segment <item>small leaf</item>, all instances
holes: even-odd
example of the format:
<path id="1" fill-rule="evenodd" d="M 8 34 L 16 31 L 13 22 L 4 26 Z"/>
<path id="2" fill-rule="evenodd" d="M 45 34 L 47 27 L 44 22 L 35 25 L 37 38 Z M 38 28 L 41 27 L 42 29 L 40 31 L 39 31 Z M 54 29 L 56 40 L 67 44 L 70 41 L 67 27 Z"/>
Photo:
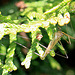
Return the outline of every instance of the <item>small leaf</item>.
<path id="1" fill-rule="evenodd" d="M 5 69 L 3 69 L 3 71 L 2 75 L 8 75 L 8 71 Z"/>
<path id="2" fill-rule="evenodd" d="M 47 56 L 49 61 L 52 68 L 55 69 L 61 70 L 61 67 L 59 63 L 53 58 L 49 56 Z"/>
<path id="3" fill-rule="evenodd" d="M 55 55 L 55 54 L 54 50 L 52 50 L 51 49 L 50 54 L 53 58 Z"/>
<path id="4" fill-rule="evenodd" d="M 40 46 L 39 47 L 39 43 L 38 42 L 36 48 L 40 56 L 40 59 L 44 53 L 44 52 Z"/>
<path id="5" fill-rule="evenodd" d="M 32 55 L 32 50 L 30 49 L 26 56 L 26 57 L 21 64 L 22 65 L 24 65 L 27 70 L 30 66 Z"/>

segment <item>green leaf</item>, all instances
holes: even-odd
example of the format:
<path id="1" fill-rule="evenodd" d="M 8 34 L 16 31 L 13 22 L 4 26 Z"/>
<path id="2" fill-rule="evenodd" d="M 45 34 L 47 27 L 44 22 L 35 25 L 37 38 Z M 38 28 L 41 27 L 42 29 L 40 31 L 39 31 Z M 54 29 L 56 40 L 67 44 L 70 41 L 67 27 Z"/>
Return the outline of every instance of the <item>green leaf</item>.
<path id="1" fill-rule="evenodd" d="M 26 57 L 21 64 L 22 65 L 24 65 L 27 70 L 30 66 L 30 65 L 32 57 L 32 55 L 33 51 L 30 49 L 26 56 Z"/>
<path id="2" fill-rule="evenodd" d="M 47 56 L 50 64 L 53 69 L 56 69 L 61 70 L 61 67 L 59 63 L 53 58 L 49 56 Z"/>
<path id="3" fill-rule="evenodd" d="M 55 55 L 55 53 L 53 49 L 50 51 L 50 54 L 53 58 Z"/>
<path id="4" fill-rule="evenodd" d="M 3 69 L 3 71 L 2 75 L 8 75 L 8 71 L 5 69 Z"/>

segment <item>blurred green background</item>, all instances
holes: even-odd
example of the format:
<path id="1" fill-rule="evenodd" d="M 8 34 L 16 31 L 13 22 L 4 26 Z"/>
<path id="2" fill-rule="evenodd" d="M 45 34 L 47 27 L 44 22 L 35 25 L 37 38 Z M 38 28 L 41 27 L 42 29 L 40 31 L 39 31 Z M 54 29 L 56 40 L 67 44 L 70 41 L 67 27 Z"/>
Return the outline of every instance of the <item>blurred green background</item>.
<path id="1" fill-rule="evenodd" d="M 18 58 L 17 53 L 19 53 L 21 48 L 22 48 L 21 46 L 17 45 L 16 49 L 18 49 L 15 51 L 18 51 L 14 57 L 14 61 L 15 65 L 19 68 L 18 69 L 17 71 L 13 71 L 8 74 L 13 75 L 75 75 L 75 63 L 74 59 L 75 55 L 75 40 L 71 40 L 71 45 L 67 44 L 62 38 L 62 43 L 67 52 L 67 54 L 69 58 L 67 59 L 64 58 L 56 55 L 54 58 L 59 62 L 62 68 L 61 70 L 55 69 L 52 68 L 48 60 L 48 59 L 43 60 L 43 61 L 38 58 L 34 60 L 31 61 L 31 66 L 27 71 L 24 67 L 23 65 L 22 67 L 20 63 L 22 62 L 19 60 L 19 56 Z M 6 16 L 16 14 L 20 13 L 19 12 L 18 6 L 17 8 L 15 5 L 15 3 L 21 0 L 0 0 L 0 10 L 2 14 L 2 15 Z M 67 26 L 67 27 L 65 26 L 61 27 L 61 30 L 65 32 L 68 32 L 66 33 L 68 34 L 75 37 L 75 13 L 70 13 L 71 15 L 71 21 Z M 9 38 L 8 36 L 4 36 L 6 37 L 1 40 L 0 41 L 1 46 L 2 44 L 1 48 L 4 48 L 6 52 L 7 47 L 8 49 L 9 43 Z M 39 0 L 42 1 L 46 1 L 50 3 L 53 3 L 54 6 L 61 2 L 63 0 Z M 38 0 L 22 0 L 26 3 L 31 2 L 29 3 L 33 2 L 40 1 Z M 19 37 L 19 40 L 22 40 L 17 42 L 20 42 L 18 43 L 25 44 L 24 40 L 23 39 Z M 44 41 L 43 44 L 45 44 L 45 46 L 49 45 L 48 44 L 48 42 L 46 42 L 46 45 Z M 74 11 L 75 9 L 75 4 L 74 6 Z M 47 35 L 45 38 L 45 40 L 47 36 L 47 39 L 48 37 Z M 46 40 L 48 41 L 49 41 L 49 39 Z M 57 48 L 58 50 L 60 49 L 58 48 Z M 4 56 L 4 58 L 3 61 L 5 58 Z M 73 1 L 75 0 L 71 0 Z M 27 35 L 29 35 L 28 33 Z M 67 31 L 66 30 L 67 28 Z M 43 31 L 44 33 L 44 30 Z M 1 72 L 0 74 L 1 75 Z"/>

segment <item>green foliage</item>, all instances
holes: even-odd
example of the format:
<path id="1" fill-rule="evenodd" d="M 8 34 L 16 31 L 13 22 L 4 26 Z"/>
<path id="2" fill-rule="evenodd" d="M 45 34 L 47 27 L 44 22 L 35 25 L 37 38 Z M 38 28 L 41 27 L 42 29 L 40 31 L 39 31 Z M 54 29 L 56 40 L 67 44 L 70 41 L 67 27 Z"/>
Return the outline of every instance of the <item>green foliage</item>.
<path id="1" fill-rule="evenodd" d="M 50 53 L 50 54 L 53 58 L 55 55 L 55 51 L 53 49 Z"/>
<path id="2" fill-rule="evenodd" d="M 7 75 L 8 73 L 9 72 L 17 70 L 17 68 L 14 64 L 13 59 L 14 61 L 14 56 L 17 52 L 17 54 L 21 62 L 21 65 L 24 65 L 27 70 L 30 66 L 32 58 L 34 61 L 37 57 L 38 56 L 33 53 L 36 51 L 36 49 L 39 54 L 40 58 L 43 56 L 44 52 L 43 48 L 39 45 L 39 41 L 40 42 L 37 38 L 37 34 L 40 33 L 38 34 L 43 34 L 42 30 L 41 29 L 41 28 L 45 29 L 46 33 L 47 32 L 46 36 L 47 34 L 49 38 L 49 42 L 51 40 L 53 40 L 54 34 L 58 30 L 57 25 L 61 26 L 65 26 L 63 25 L 70 23 L 68 22 L 70 21 L 66 20 L 66 23 L 63 19 L 66 19 L 65 16 L 63 18 L 61 21 L 59 21 L 61 18 L 58 17 L 63 15 L 62 14 L 66 15 L 64 14 L 69 13 L 67 14 L 72 13 L 74 13 L 75 12 L 73 7 L 71 3 L 71 7 L 69 6 L 69 2 L 70 4 L 71 0 L 64 0 L 61 2 L 55 3 L 59 5 L 53 5 L 53 3 L 46 1 L 48 0 L 44 0 L 42 1 L 32 2 L 30 3 L 26 3 L 27 7 L 27 8 L 22 11 L 18 11 L 7 16 L 2 16 L 0 12 L 0 39 L 1 41 L 2 39 L 5 35 L 9 35 L 10 43 L 9 41 L 9 46 L 6 50 L 6 47 L 0 44 L 0 68 L 3 70 L 2 75 Z M 21 51 L 16 49 L 16 43 L 13 41 L 17 41 L 17 33 L 20 33 L 18 32 L 23 32 L 28 33 L 30 34 L 32 39 L 31 40 L 31 46 L 25 58 L 23 54 L 20 54 Z M 52 68 L 56 68 L 56 69 L 60 70 L 61 68 L 60 64 L 53 58 L 51 58 L 55 56 L 55 51 L 54 49 L 50 52 L 50 56 L 47 56 L 49 61 Z M 57 45 L 62 51 L 63 49 L 63 47 L 59 45 Z M 48 42 L 47 38 L 46 37 L 45 39 L 42 40 Z M 69 8 L 73 8 L 72 9 L 73 11 L 71 12 Z M 63 24 L 59 22 L 63 21 Z M 4 63 L 1 62 L 4 61 Z"/>

